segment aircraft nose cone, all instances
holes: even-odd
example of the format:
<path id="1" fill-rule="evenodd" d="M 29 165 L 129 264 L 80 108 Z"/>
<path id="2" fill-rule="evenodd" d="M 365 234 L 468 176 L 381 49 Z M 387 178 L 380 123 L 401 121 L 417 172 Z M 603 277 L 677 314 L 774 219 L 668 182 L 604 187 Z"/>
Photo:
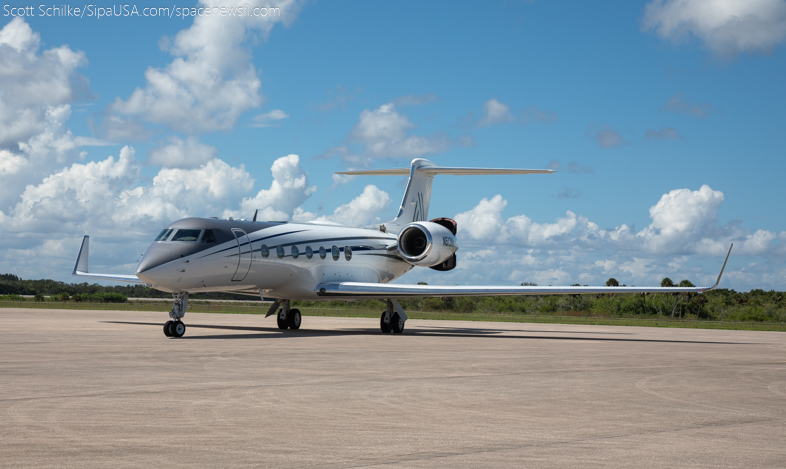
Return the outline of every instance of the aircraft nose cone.
<path id="1" fill-rule="evenodd" d="M 136 270 L 137 274 L 143 273 L 170 261 L 169 256 L 168 256 L 161 252 L 157 253 L 151 253 L 147 252 L 144 256 L 139 263 Z"/>
<path id="2" fill-rule="evenodd" d="M 175 246 L 164 245 L 153 243 L 144 254 L 137 267 L 136 272 L 137 276 L 141 275 L 154 281 L 156 276 L 156 268 L 161 266 L 174 260 L 182 256 L 176 252 Z M 163 269 L 158 269 L 159 273 Z"/>

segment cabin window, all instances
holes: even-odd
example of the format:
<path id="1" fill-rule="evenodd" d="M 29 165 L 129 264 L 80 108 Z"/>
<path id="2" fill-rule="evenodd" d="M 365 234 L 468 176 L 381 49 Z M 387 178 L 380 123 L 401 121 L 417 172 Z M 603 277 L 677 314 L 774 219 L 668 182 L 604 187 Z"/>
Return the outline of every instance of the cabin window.
<path id="1" fill-rule="evenodd" d="M 181 241 L 190 242 L 197 241 L 202 230 L 196 229 L 179 229 L 172 238 L 172 241 Z"/>
<path id="2" fill-rule="evenodd" d="M 206 229 L 203 235 L 201 242 L 204 243 L 216 243 L 217 241 L 212 229 Z"/>
<path id="3" fill-rule="evenodd" d="M 293 259 L 297 259 L 299 256 L 299 250 L 296 246 L 292 246 L 291 248 L 291 252 Z"/>
<path id="4" fill-rule="evenodd" d="M 309 246 L 307 246 L 305 250 L 306 255 L 307 259 L 311 259 L 313 255 L 313 251 L 311 247 Z"/>
<path id="5" fill-rule="evenodd" d="M 285 254 L 284 255 L 284 250 L 282 246 L 281 247 L 280 245 L 276 247 L 277 257 L 279 258 L 283 258 Z"/>
<path id="6" fill-rule="evenodd" d="M 340 253 L 339 249 L 337 246 L 333 245 L 331 249 L 332 253 L 333 260 L 336 261 L 339 259 Z"/>
<path id="7" fill-rule="evenodd" d="M 165 229 L 153 240 L 156 241 L 166 241 L 174 230 L 172 229 Z"/>
<path id="8" fill-rule="evenodd" d="M 320 258 L 324 260 L 326 257 L 326 251 L 324 247 L 322 246 L 320 246 L 319 250 L 319 254 Z"/>
<path id="9" fill-rule="evenodd" d="M 347 261 L 351 260 L 352 256 L 352 251 L 351 247 L 347 246 L 345 246 L 344 249 L 345 258 Z"/>
<path id="10" fill-rule="evenodd" d="M 269 251 L 268 247 L 264 244 L 262 244 L 260 248 L 260 255 L 264 258 L 268 258 L 269 256 Z"/>

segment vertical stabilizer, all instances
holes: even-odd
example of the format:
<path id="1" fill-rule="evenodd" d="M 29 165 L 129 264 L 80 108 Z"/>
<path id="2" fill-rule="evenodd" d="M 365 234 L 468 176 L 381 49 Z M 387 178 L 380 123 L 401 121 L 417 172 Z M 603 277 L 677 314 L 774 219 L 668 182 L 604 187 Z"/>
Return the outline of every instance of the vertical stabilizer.
<path id="1" fill-rule="evenodd" d="M 423 171 L 424 169 L 437 167 L 433 162 L 423 159 L 416 159 L 412 161 L 409 180 L 398 212 L 396 218 L 389 224 L 402 227 L 412 222 L 419 221 L 424 221 L 428 219 L 428 214 L 433 180 L 434 176 Z"/>

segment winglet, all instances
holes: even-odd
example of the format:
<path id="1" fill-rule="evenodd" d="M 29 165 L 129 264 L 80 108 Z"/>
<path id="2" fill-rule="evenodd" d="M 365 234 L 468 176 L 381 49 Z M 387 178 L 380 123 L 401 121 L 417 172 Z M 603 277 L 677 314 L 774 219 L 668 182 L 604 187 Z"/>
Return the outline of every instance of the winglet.
<path id="1" fill-rule="evenodd" d="M 136 275 L 121 275 L 111 274 L 89 273 L 88 266 L 89 236 L 85 235 L 83 239 L 72 273 L 72 276 L 76 277 L 96 279 L 100 280 L 117 281 L 144 284 Z"/>
<path id="2" fill-rule="evenodd" d="M 256 222 L 257 215 L 258 213 L 258 209 L 256 209 L 253 217 L 252 222 Z"/>
<path id="3" fill-rule="evenodd" d="M 715 284 L 711 287 L 702 291 L 702 293 L 713 290 L 718 286 L 722 276 L 725 269 L 726 264 L 730 255 L 733 245 L 733 243 L 732 243 L 725 259 L 717 280 Z"/>
<path id="4" fill-rule="evenodd" d="M 85 235 L 83 239 L 72 273 L 74 276 L 78 273 L 88 273 L 88 262 L 89 240 L 89 236 Z"/>

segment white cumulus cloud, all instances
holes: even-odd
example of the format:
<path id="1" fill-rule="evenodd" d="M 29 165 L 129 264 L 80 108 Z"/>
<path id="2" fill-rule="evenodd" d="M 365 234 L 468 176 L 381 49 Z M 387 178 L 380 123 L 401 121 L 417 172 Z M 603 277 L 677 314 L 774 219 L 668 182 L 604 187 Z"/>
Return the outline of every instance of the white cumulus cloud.
<path id="1" fill-rule="evenodd" d="M 215 158 L 217 154 L 216 148 L 200 142 L 194 137 L 189 137 L 185 140 L 175 136 L 170 136 L 167 144 L 151 150 L 148 164 L 172 168 L 195 168 L 200 166 Z"/>
<path id="2" fill-rule="evenodd" d="M 326 218 L 332 221 L 349 226 L 360 226 L 368 224 L 378 220 L 377 216 L 389 207 L 391 199 L 388 193 L 379 189 L 373 185 L 367 185 L 362 193 L 357 197 L 348 203 L 340 206 L 336 208 L 332 215 Z"/>
<path id="3" fill-rule="evenodd" d="M 197 16 L 190 27 L 179 32 L 172 41 L 162 41 L 162 47 L 176 57 L 163 68 L 149 67 L 145 73 L 146 86 L 137 89 L 125 100 L 118 97 L 109 109 L 109 114 L 165 125 L 176 131 L 192 134 L 232 128 L 242 113 L 260 106 L 264 102 L 260 90 L 261 83 L 251 59 L 251 55 L 245 44 L 257 37 L 266 38 L 276 23 L 293 21 L 299 12 L 299 4 L 293 0 L 275 2 L 249 0 L 248 7 L 279 7 L 281 15 L 229 17 L 215 16 Z M 199 3 L 207 7 L 226 6 L 218 0 L 203 0 Z"/>
<path id="4" fill-rule="evenodd" d="M 260 190 L 256 196 L 244 198 L 241 203 L 241 212 L 244 217 L 250 218 L 257 209 L 259 210 L 258 220 L 289 220 L 297 208 L 309 198 L 312 193 L 316 191 L 316 186 L 309 186 L 308 173 L 301 167 L 299 156 L 292 154 L 276 159 L 271 168 L 273 180 L 269 189 Z"/>
<path id="5" fill-rule="evenodd" d="M 0 72 L 2 79 L 0 90 L 0 210 L 5 210 L 15 203 L 26 185 L 39 181 L 56 166 L 61 167 L 78 159 L 80 146 L 102 144 L 98 140 L 75 137 L 65 125 L 71 114 L 71 105 L 88 87 L 87 80 L 77 73 L 76 69 L 88 63 L 82 51 L 74 51 L 64 45 L 39 52 L 41 42 L 39 34 L 33 31 L 23 19 L 17 17 L 8 22 L 0 31 Z"/>
<path id="6" fill-rule="evenodd" d="M 676 42 L 685 41 L 690 34 L 702 40 L 707 47 L 719 55 L 728 56 L 743 52 L 769 52 L 786 38 L 786 0 L 655 0 L 645 5 L 642 29 L 646 31 L 654 31 L 659 37 Z"/>
<path id="7" fill-rule="evenodd" d="M 448 143 L 446 139 L 440 136 L 422 136 L 410 134 L 415 126 L 406 115 L 399 113 L 393 103 L 387 103 L 374 110 L 367 109 L 361 112 L 359 120 L 353 127 L 347 140 L 350 146 L 344 145 L 331 148 L 326 151 L 326 156 L 339 155 L 347 164 L 360 167 L 368 167 L 372 160 L 380 158 L 405 158 L 409 159 L 442 152 L 448 149 Z"/>
<path id="8" fill-rule="evenodd" d="M 502 103 L 496 99 L 492 98 L 485 102 L 483 106 L 483 113 L 477 125 L 481 127 L 512 121 L 513 117 L 508 106 Z"/>

